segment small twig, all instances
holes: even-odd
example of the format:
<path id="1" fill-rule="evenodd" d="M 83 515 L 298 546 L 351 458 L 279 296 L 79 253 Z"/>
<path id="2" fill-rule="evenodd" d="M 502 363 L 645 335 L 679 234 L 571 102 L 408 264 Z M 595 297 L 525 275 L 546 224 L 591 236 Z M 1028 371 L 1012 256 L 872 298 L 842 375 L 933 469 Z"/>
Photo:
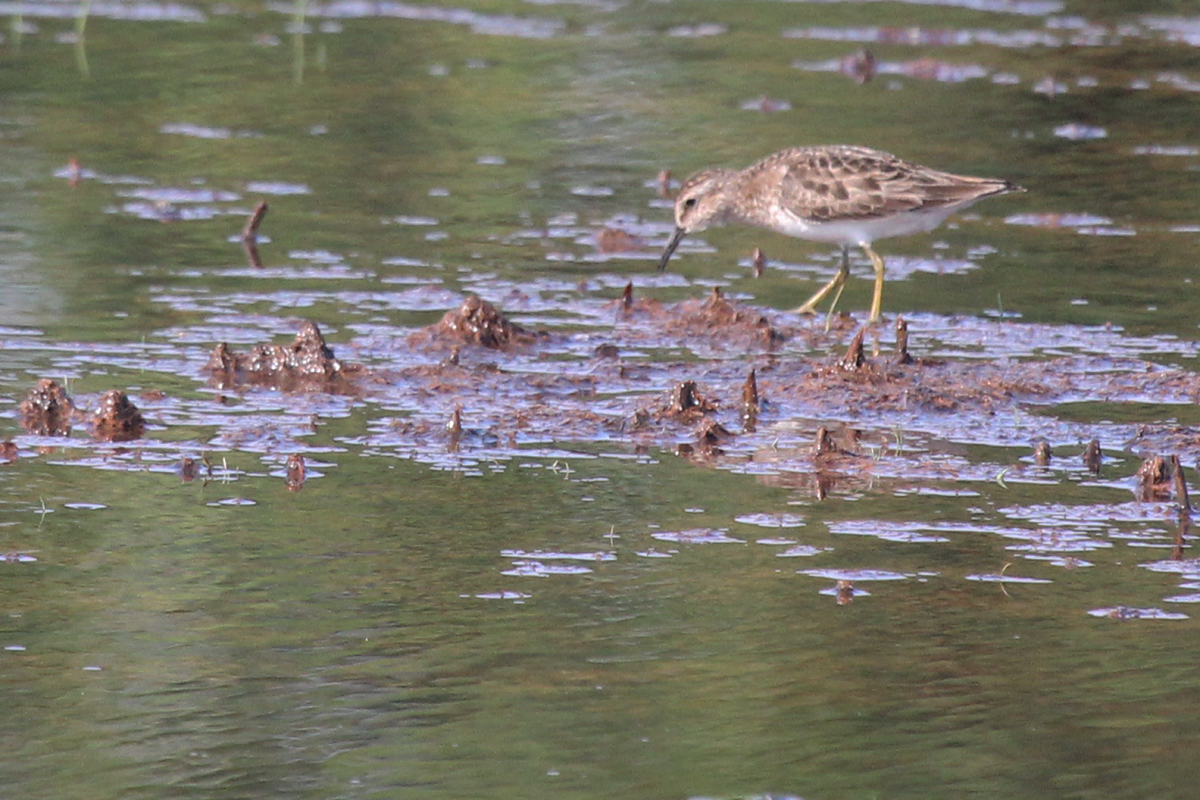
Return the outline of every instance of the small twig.
<path id="1" fill-rule="evenodd" d="M 266 201 L 259 201 L 254 208 L 241 235 L 242 240 L 251 242 L 256 239 L 258 229 L 269 207 Z"/>
<path id="2" fill-rule="evenodd" d="M 1191 513 L 1191 509 L 1185 476 L 1178 455 L 1171 455 L 1171 465 L 1173 472 L 1175 496 L 1182 512 L 1189 514 Z"/>

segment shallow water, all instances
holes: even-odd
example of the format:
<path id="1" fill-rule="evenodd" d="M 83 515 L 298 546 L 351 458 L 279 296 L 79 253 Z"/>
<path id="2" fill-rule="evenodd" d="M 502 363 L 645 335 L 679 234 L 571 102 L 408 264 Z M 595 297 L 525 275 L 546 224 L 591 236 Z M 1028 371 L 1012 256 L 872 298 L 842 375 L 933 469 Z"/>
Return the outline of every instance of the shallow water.
<path id="1" fill-rule="evenodd" d="M 641 797 L 1191 798 L 1200 568 L 1170 488 L 1146 496 L 1134 475 L 1147 454 L 1180 455 L 1188 482 L 1200 457 L 1195 276 L 1199 20 L 1182 3 L 966 2 L 463 2 L 440 3 L 95 4 L 0 4 L 11 21 L 0 44 L 0 437 L 17 443 L 16 459 L 0 467 L 0 674 L 8 706 L 0 724 L 0 785 L 18 797 Z M 689 236 L 664 275 L 653 270 L 672 223 L 656 175 L 747 164 L 780 147 L 829 142 L 865 143 L 941 169 L 1014 179 L 1029 193 L 985 201 L 932 234 L 877 243 L 889 266 L 884 316 L 904 313 L 917 366 L 895 367 L 891 325 L 867 338 L 868 374 L 835 367 L 869 304 L 871 265 L 858 254 L 835 328 L 788 313 L 836 270 L 826 247 L 740 227 Z M 303 320 L 316 321 L 339 360 L 364 367 L 348 391 L 291 391 L 214 383 L 203 369 L 213 348 L 289 342 Z M 17 405 L 41 377 L 59 381 L 84 409 L 110 388 L 125 390 L 147 418 L 144 438 L 119 444 L 25 433 Z M 422 331 L 475 292 L 540 337 L 508 352 L 453 346 Z M 693 416 L 671 412 L 675 385 L 691 379 L 722 429 L 706 440 Z M 703 303 L 716 285 L 752 323 L 712 327 Z M 238 237 L 258 201 L 269 202 L 253 266 Z M 741 413 L 742 384 L 754 367 L 763 404 L 753 427 Z M 1093 438 L 1103 453 L 1095 471 L 1081 457 Z M 626 314 L 618 298 L 629 281 L 639 304 Z M 821 427 L 840 450 L 813 451 Z M 766 252 L 764 275 L 753 278 L 753 248 Z M 1041 439 L 1054 451 L 1047 465 L 1032 456 Z M 304 456 L 302 486 L 288 459 Z"/>

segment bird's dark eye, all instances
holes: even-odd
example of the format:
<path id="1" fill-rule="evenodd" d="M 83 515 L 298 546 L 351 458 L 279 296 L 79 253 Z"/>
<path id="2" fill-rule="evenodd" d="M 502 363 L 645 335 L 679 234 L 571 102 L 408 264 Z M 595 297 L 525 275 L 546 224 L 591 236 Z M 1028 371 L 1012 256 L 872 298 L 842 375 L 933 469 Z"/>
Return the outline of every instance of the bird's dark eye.
<path id="1" fill-rule="evenodd" d="M 695 197 L 691 197 L 686 199 L 684 203 L 684 209 L 691 209 L 695 207 L 697 203 L 697 199 Z"/>

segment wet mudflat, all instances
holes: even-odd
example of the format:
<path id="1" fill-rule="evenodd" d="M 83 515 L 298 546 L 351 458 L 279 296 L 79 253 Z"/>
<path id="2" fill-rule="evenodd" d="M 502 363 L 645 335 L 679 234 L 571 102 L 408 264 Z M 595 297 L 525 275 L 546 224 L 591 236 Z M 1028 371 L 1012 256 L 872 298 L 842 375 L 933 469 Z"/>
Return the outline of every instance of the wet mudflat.
<path id="1" fill-rule="evenodd" d="M 27 797 L 614 797 L 1191 797 L 1200 573 L 1188 496 L 1196 493 L 1200 429 L 1194 248 L 1200 227 L 1194 21 L 1167 2 L 1139 13 L 1064 3 L 466 3 L 158 6 L 22 7 L 1 44 L 0 197 L 0 674 L 9 704 L 0 727 L 0 783 Z M 705 165 L 740 167 L 780 147 L 833 142 L 875 146 L 942 169 L 1010 178 L 1031 191 L 974 208 L 930 235 L 876 242 L 889 267 L 882 325 L 864 327 L 873 270 L 857 256 L 839 314 L 829 320 L 787 312 L 835 273 L 838 256 L 823 246 L 738 227 L 688 237 L 666 273 L 655 272 L 679 178 Z"/>

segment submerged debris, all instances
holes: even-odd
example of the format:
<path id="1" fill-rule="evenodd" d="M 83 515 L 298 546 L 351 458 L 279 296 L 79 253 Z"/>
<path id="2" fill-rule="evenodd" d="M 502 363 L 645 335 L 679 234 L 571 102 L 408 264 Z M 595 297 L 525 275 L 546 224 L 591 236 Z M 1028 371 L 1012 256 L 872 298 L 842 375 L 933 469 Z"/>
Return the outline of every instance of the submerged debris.
<path id="1" fill-rule="evenodd" d="M 247 354 L 236 354 L 224 343 L 217 344 L 205 369 L 212 373 L 217 385 L 224 388 L 243 383 L 285 390 L 313 390 L 344 394 L 347 389 L 346 376 L 362 369 L 357 365 L 347 365 L 338 360 L 326 343 L 317 326 L 312 321 L 303 321 L 293 343 L 286 345 L 257 345 Z"/>
<path id="2" fill-rule="evenodd" d="M 515 346 L 531 344 L 543 335 L 523 328 L 510 322 L 489 302 L 474 295 L 469 295 L 458 308 L 447 312 L 439 322 L 410 336 L 410 344 L 418 345 L 447 344 L 455 345 L 468 344 L 499 350 L 507 350 Z"/>
<path id="3" fill-rule="evenodd" d="M 119 390 L 110 390 L 102 395 L 92 418 L 92 436 L 100 441 L 119 442 L 135 440 L 143 435 L 145 428 L 145 421 L 138 409 L 128 398 L 126 394 Z"/>

